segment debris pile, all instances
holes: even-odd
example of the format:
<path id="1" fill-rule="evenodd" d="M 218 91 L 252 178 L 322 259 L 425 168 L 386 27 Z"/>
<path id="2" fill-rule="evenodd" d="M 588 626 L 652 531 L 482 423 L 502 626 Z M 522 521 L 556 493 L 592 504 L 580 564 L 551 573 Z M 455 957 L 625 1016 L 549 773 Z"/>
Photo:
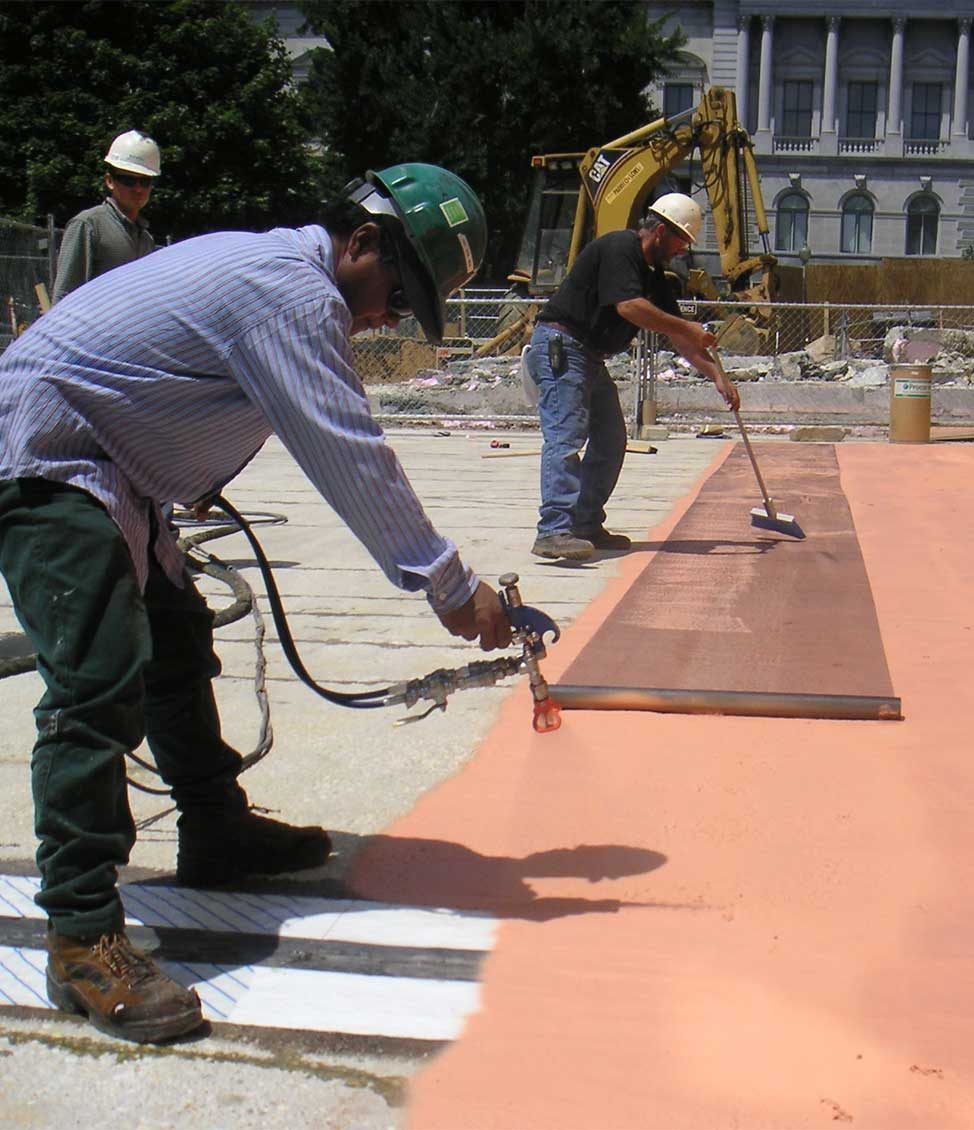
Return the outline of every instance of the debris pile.
<path id="1" fill-rule="evenodd" d="M 756 385 L 809 388 L 827 384 L 859 390 L 880 390 L 888 385 L 891 364 L 930 364 L 936 387 L 974 390 L 974 331 L 947 329 L 943 330 L 891 325 L 882 339 L 877 338 L 867 351 L 880 356 L 861 356 L 861 343 L 844 341 L 834 335 L 824 335 L 799 350 L 776 354 L 754 355 L 723 354 L 724 365 L 734 383 Z M 442 369 L 420 368 L 412 379 L 368 388 L 374 409 L 378 414 L 408 417 L 441 416 L 504 418 L 533 417 L 535 410 L 527 401 L 521 380 L 519 355 L 452 359 Z M 681 389 L 689 389 L 707 382 L 686 360 L 668 350 L 661 350 L 655 357 L 656 394 L 661 406 Z M 607 368 L 619 387 L 623 405 L 628 406 L 635 395 L 637 364 L 634 352 L 608 359 Z"/>

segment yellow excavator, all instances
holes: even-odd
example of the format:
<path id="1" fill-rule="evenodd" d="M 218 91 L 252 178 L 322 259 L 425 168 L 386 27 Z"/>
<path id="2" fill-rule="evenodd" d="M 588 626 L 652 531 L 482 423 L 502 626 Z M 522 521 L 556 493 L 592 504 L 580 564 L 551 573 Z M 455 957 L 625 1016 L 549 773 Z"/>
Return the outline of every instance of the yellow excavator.
<path id="1" fill-rule="evenodd" d="M 671 118 L 660 118 L 624 136 L 580 154 L 551 154 L 532 157 L 535 178 L 519 257 L 509 280 L 516 295 L 541 298 L 555 291 L 585 244 L 607 232 L 634 226 L 659 194 L 671 190 L 674 170 L 699 152 L 700 178 L 708 199 L 724 283 L 721 290 L 705 270 L 690 267 L 685 278 L 674 278 L 679 297 L 699 300 L 718 309 L 729 301 L 758 328 L 770 320 L 768 305 L 776 296 L 776 258 L 770 253 L 769 230 L 750 137 L 737 120 L 735 95 L 725 88 L 711 87 L 697 106 Z M 523 338 L 535 312 L 511 305 L 511 315 L 494 340 L 476 351 L 481 354 L 511 349 Z M 763 253 L 751 254 L 748 247 L 752 208 L 755 228 L 763 244 Z"/>

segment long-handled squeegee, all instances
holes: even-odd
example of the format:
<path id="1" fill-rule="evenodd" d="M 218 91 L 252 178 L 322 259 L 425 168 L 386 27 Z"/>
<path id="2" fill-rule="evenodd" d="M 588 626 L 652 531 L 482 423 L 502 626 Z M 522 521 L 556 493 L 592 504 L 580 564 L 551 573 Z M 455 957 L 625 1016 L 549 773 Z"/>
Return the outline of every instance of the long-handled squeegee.
<path id="1" fill-rule="evenodd" d="M 744 446 L 754 472 L 764 503 L 763 507 L 755 507 L 750 510 L 751 524 L 757 527 L 782 533 L 802 540 L 806 536 L 794 516 L 778 511 L 768 491 L 758 466 L 748 434 L 738 409 L 734 408 L 733 412 L 740 431 Z M 724 379 L 729 382 L 716 346 L 708 351 Z"/>

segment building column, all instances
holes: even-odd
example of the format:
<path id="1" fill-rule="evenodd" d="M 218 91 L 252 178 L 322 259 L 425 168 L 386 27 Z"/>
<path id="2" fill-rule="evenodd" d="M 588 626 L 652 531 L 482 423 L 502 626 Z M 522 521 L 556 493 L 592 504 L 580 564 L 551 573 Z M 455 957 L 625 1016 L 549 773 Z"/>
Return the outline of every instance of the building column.
<path id="1" fill-rule="evenodd" d="M 893 35 L 890 64 L 888 105 L 887 110 L 887 134 L 900 135 L 902 131 L 902 89 L 904 32 L 906 21 L 905 17 L 894 17 L 893 22 Z"/>
<path id="2" fill-rule="evenodd" d="M 831 15 L 826 18 L 827 26 L 827 34 L 823 94 L 822 122 L 821 127 L 822 132 L 834 132 L 836 128 L 836 100 L 837 85 L 839 28 L 842 17 Z"/>
<path id="3" fill-rule="evenodd" d="M 968 89 L 970 78 L 970 36 L 972 20 L 966 17 L 958 21 L 959 25 L 957 46 L 952 128 L 952 134 L 965 140 L 968 136 Z"/>
<path id="4" fill-rule="evenodd" d="M 766 133 L 770 132 L 771 120 L 773 79 L 773 33 L 774 15 L 761 15 L 762 30 L 760 60 L 758 104 L 758 118 L 757 131 Z"/>
<path id="5" fill-rule="evenodd" d="M 749 64 L 750 60 L 750 32 L 751 16 L 738 16 L 736 94 L 738 120 L 744 128 L 748 129 Z"/>

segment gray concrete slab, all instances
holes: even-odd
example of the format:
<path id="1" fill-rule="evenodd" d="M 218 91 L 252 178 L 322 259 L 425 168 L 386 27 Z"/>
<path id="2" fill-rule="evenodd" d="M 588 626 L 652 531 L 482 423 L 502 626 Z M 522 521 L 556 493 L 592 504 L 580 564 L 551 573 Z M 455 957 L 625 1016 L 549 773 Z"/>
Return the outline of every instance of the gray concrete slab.
<path id="1" fill-rule="evenodd" d="M 372 1050 L 321 1037 L 218 1029 L 218 1035 L 172 1048 L 142 1049 L 109 1041 L 82 1023 L 49 1013 L 0 1010 L 0 1053 L 4 1062 L 0 1123 L 29 1127 L 64 1127 L 108 1121 L 139 1126 L 352 1127 L 373 1130 L 399 1124 L 404 1081 L 431 1053 L 428 1049 Z M 490 728 L 509 688 L 458 692 L 445 711 L 413 725 L 395 726 L 402 710 L 354 711 L 327 704 L 301 685 L 287 666 L 268 616 L 267 677 L 275 739 L 274 751 L 243 778 L 252 800 L 291 821 L 320 823 L 336 832 L 337 856 L 308 881 L 342 877 L 361 845 L 466 763 Z M 273 439 L 226 493 L 239 510 L 282 512 L 288 523 L 256 528 L 276 575 L 305 665 L 321 683 L 340 689 L 372 688 L 483 657 L 478 648 L 446 635 L 421 596 L 398 593 L 310 485 L 280 444 Z M 466 561 L 492 584 L 505 571 L 520 574 L 522 596 L 567 627 L 620 569 L 618 555 L 574 566 L 531 557 L 539 487 L 537 454 L 490 459 L 489 433 L 392 431 L 391 440 L 438 530 L 457 541 Z M 0 681 L 0 861 L 29 870 L 34 851 L 29 774 L 33 705 L 42 690 L 39 677 L 34 672 Z M 658 443 L 658 455 L 630 454 L 611 504 L 609 526 L 641 541 L 717 455 L 714 441 L 672 439 Z M 224 671 L 217 688 L 227 738 L 246 753 L 257 739 L 259 716 L 253 692 L 253 622 L 247 617 L 217 633 Z M 136 820 L 149 821 L 133 851 L 132 869 L 172 875 L 176 825 L 164 799 L 131 793 Z M 259 594 L 260 608 L 268 610 L 258 572 L 243 536 L 233 535 L 206 547 L 237 566 Z M 5 588 L 0 593 L 0 641 L 19 632 Z M 504 433 L 512 451 L 538 451 L 538 433 Z M 215 607 L 230 602 L 226 587 L 205 578 L 201 586 Z"/>

